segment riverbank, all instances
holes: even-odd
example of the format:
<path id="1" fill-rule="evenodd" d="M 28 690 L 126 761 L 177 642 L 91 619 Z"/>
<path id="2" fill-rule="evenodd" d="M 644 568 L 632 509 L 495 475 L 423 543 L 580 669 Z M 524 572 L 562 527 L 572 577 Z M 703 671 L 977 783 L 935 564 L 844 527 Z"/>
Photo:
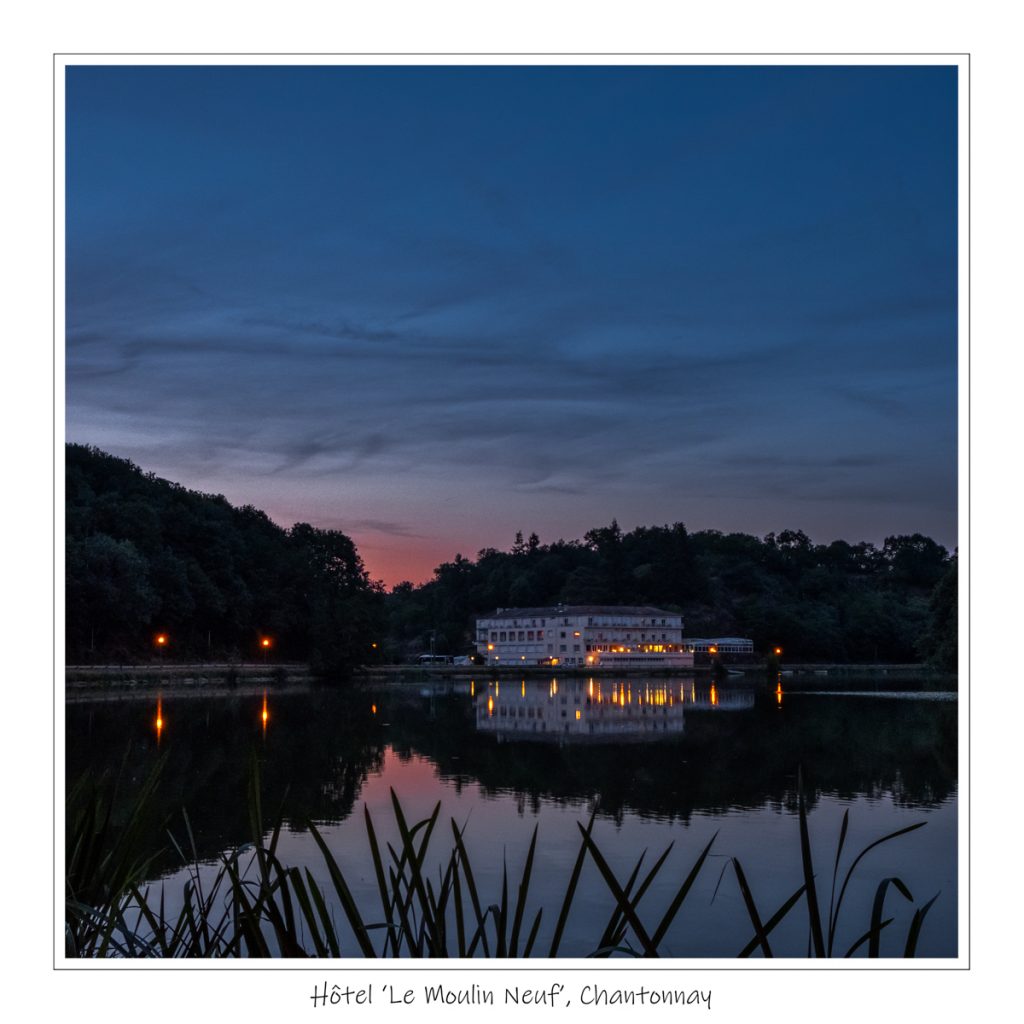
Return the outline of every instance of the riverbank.
<path id="1" fill-rule="evenodd" d="M 307 685 L 317 681 L 308 665 L 300 663 L 265 664 L 200 663 L 177 664 L 66 666 L 65 682 L 68 695 L 99 690 L 230 690 L 240 687 Z M 623 668 L 576 668 L 537 666 L 523 667 L 382 665 L 363 667 L 353 678 L 359 682 L 421 683 L 447 679 L 466 681 L 477 679 L 622 678 Z M 892 678 L 946 678 L 946 674 L 933 671 L 920 664 L 857 664 L 819 663 L 815 664 L 782 664 L 778 670 L 787 685 L 813 681 L 815 685 L 832 686 L 867 676 L 884 676 Z M 687 669 L 639 669 L 632 666 L 627 674 L 633 678 L 713 675 L 715 667 L 706 662 Z M 765 678 L 769 667 L 763 663 L 738 663 L 726 663 L 723 667 L 729 678 L 759 681 Z"/>
<path id="2" fill-rule="evenodd" d="M 68 694 L 99 689 L 140 689 L 153 690 L 166 688 L 181 689 L 231 689 L 243 684 L 248 687 L 310 683 L 314 678 L 307 664 L 208 663 L 204 664 L 177 664 L 69 666 L 65 667 L 65 684 Z"/>

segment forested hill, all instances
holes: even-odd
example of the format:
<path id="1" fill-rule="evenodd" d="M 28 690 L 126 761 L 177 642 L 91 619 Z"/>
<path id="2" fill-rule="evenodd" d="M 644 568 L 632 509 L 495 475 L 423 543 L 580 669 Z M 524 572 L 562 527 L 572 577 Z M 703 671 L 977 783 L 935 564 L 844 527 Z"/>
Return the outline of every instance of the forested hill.
<path id="1" fill-rule="evenodd" d="M 342 672 L 363 660 L 382 627 L 383 593 L 369 579 L 353 542 L 344 534 L 299 524 L 285 531 L 255 507 L 233 508 L 223 497 L 198 493 L 144 472 L 130 462 L 89 447 L 72 444 L 66 447 L 66 629 L 68 662 L 133 661 L 153 655 L 156 632 L 169 638 L 164 656 L 175 659 L 259 658 L 261 638 L 272 639 L 274 659 L 311 661 L 321 671 Z"/>
<path id="2" fill-rule="evenodd" d="M 785 659 L 851 662 L 931 662 L 955 668 L 957 624 L 956 558 L 921 534 L 888 537 L 880 548 L 868 543 L 813 544 L 801 531 L 787 530 L 764 537 L 708 531 L 689 533 L 682 523 L 622 532 L 616 523 L 589 531 L 582 540 L 541 544 L 536 535 L 518 535 L 509 552 L 486 548 L 472 560 L 460 556 L 438 567 L 426 585 L 400 584 L 388 595 L 370 581 L 353 542 L 345 534 L 298 524 L 286 531 L 253 506 L 234 508 L 223 497 L 198 493 L 146 473 L 127 461 L 78 444 L 66 449 L 67 509 L 67 661 L 72 662 L 132 661 L 153 657 L 156 633 L 170 637 L 164 656 L 175 660 L 259 657 L 261 636 L 272 637 L 274 659 L 310 661 L 316 670 L 339 673 L 372 659 L 404 660 L 433 647 L 438 653 L 465 654 L 472 649 L 474 616 L 502 607 L 566 604 L 651 604 L 682 612 L 688 636 L 748 636 L 760 652 L 781 644 Z"/>
<path id="3" fill-rule="evenodd" d="M 761 653 L 781 644 L 785 660 L 907 663 L 926 661 L 951 669 L 956 665 L 957 615 L 956 559 L 934 541 L 919 534 L 887 537 L 881 549 L 869 543 L 813 544 L 803 532 L 788 530 L 764 537 L 708 531 L 688 533 L 684 525 L 641 527 L 626 534 L 615 524 L 588 532 L 582 541 L 541 544 L 536 536 L 518 535 L 510 551 L 483 550 L 474 561 L 460 557 L 437 568 L 434 580 L 419 589 L 403 583 L 389 595 L 390 635 L 405 651 L 423 650 L 432 637 L 437 652 L 465 653 L 472 638 L 467 631 L 472 615 L 502 607 L 547 606 L 557 604 L 650 604 L 682 612 L 687 636 L 749 636 Z"/>

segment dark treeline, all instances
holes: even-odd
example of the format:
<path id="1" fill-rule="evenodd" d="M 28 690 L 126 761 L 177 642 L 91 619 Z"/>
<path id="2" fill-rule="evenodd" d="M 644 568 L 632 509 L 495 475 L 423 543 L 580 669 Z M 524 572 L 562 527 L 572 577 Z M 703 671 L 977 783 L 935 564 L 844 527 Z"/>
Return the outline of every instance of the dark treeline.
<path id="1" fill-rule="evenodd" d="M 910 663 L 925 660 L 950 669 L 956 665 L 956 559 L 934 541 L 919 534 L 887 537 L 881 549 L 869 543 L 814 545 L 803 532 L 787 530 L 760 538 L 740 533 L 725 534 L 713 530 L 689 533 L 682 523 L 660 527 L 641 527 L 624 534 L 614 520 L 609 526 L 589 531 L 582 541 L 541 544 L 536 535 L 517 536 L 510 552 L 483 549 L 474 561 L 460 556 L 436 569 L 434 580 L 418 588 L 404 582 L 388 598 L 390 633 L 401 653 L 424 650 L 431 639 L 437 653 L 463 654 L 470 649 L 472 616 L 498 608 L 578 604 L 651 604 L 682 613 L 687 636 L 746 636 L 763 652 L 781 644 L 786 660 Z"/>
<path id="2" fill-rule="evenodd" d="M 68 445 L 66 453 L 67 560 L 66 564 L 67 656 L 69 662 L 135 661 L 152 655 L 157 631 L 171 638 L 163 656 L 177 660 L 260 657 L 260 638 L 272 637 L 274 659 L 308 660 L 318 672 L 339 673 L 374 659 L 404 660 L 428 650 L 458 656 L 472 651 L 474 616 L 499 608 L 558 604 L 650 604 L 682 612 L 688 636 L 750 636 L 760 652 L 781 644 L 786 660 L 905 663 L 926 660 L 950 669 L 956 666 L 956 558 L 921 534 L 888 537 L 880 548 L 868 543 L 814 545 L 803 532 L 787 530 L 764 537 L 708 531 L 689 533 L 682 523 L 622 532 L 616 523 L 589 531 L 582 540 L 541 544 L 536 535 L 517 535 L 510 552 L 485 549 L 473 560 L 457 555 L 422 586 L 401 583 L 388 595 L 369 578 L 352 540 L 342 533 L 299 523 L 286 531 L 253 506 L 234 508 L 223 497 L 196 493 L 91 447 Z"/>
<path id="3" fill-rule="evenodd" d="M 274 659 L 309 661 L 317 671 L 341 674 L 366 660 L 372 637 L 379 636 L 384 616 L 382 587 L 370 581 L 353 542 L 344 533 L 298 524 L 285 531 L 254 506 L 234 508 L 221 496 L 200 494 L 141 471 L 135 464 L 84 445 L 66 446 L 66 633 L 68 662 L 135 661 L 153 654 L 157 632 L 169 638 L 162 656 L 176 660 L 234 659 L 251 660 L 261 656 L 261 638 L 270 638 Z"/>

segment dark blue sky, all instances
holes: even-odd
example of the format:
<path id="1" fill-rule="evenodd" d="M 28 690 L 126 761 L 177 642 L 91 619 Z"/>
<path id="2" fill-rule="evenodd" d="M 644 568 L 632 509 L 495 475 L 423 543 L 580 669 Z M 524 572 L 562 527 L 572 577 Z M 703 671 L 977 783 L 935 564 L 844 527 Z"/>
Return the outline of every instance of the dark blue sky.
<path id="1" fill-rule="evenodd" d="M 616 517 L 623 527 L 670 522 L 755 533 L 799 527 L 816 539 L 882 540 L 887 534 L 921 531 L 952 547 L 956 541 L 956 69 L 946 67 L 754 68 L 237 68 L 81 67 L 67 72 L 67 433 L 182 483 L 264 508 L 283 525 L 302 520 L 350 532 L 376 577 L 424 579 L 437 562 L 489 545 L 508 548 L 516 529 L 567 540 Z"/>

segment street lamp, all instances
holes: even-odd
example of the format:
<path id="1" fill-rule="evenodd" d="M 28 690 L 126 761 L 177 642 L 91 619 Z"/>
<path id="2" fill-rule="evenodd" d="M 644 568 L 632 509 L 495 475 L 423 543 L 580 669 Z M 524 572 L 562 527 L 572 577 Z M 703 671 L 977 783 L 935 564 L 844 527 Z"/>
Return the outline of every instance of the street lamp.
<path id="1" fill-rule="evenodd" d="M 266 663 L 268 652 L 272 645 L 272 640 L 268 637 L 265 636 L 260 639 L 260 646 L 262 650 L 264 663 Z"/>

